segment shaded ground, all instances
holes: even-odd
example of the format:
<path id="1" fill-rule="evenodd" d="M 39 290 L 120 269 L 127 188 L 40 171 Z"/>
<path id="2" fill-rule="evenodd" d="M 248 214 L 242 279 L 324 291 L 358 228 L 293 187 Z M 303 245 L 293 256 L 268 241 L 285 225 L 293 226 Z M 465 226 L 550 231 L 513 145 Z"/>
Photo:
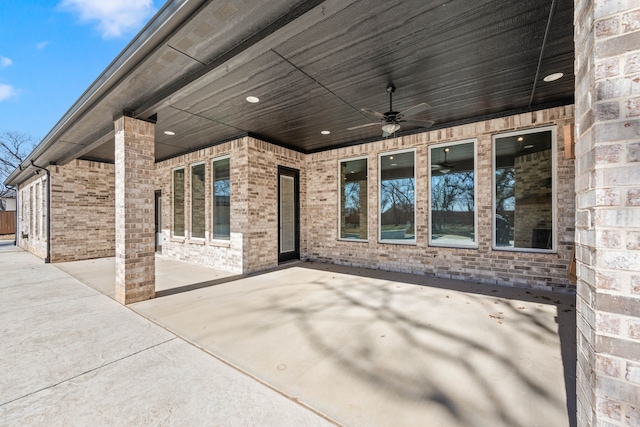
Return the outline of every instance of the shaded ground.
<path id="1" fill-rule="evenodd" d="M 513 288 L 482 285 L 442 279 L 310 263 L 297 263 L 275 271 L 248 277 L 238 276 L 219 277 L 214 269 L 210 281 L 199 278 L 194 287 L 176 280 L 174 288 L 166 281 L 158 298 L 129 306 L 141 314 L 289 396 L 348 426 L 404 426 L 427 425 L 450 426 L 575 426 L 575 296 Z M 184 272 L 199 268 L 183 264 Z M 72 273 L 73 265 L 63 267 Z"/>

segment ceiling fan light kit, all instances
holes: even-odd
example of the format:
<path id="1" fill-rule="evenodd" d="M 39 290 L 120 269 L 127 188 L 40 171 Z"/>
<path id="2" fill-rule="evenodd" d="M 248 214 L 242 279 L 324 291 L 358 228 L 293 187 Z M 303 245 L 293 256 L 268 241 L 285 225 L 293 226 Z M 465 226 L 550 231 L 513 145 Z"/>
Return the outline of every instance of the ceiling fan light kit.
<path id="1" fill-rule="evenodd" d="M 382 126 L 383 133 L 384 132 L 391 134 L 395 132 L 400 129 L 400 125 L 396 123 L 389 123 Z"/>

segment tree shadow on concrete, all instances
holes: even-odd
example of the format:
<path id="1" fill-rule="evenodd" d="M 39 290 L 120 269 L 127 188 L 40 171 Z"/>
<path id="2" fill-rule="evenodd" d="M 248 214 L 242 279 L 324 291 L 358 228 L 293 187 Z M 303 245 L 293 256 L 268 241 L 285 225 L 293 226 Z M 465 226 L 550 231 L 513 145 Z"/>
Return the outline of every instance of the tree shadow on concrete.
<path id="1" fill-rule="evenodd" d="M 517 359 L 500 350 L 514 345 L 513 352 L 522 340 L 547 344 L 559 340 L 564 372 L 567 419 L 566 425 L 575 426 L 575 297 L 547 292 L 472 283 L 430 277 L 313 263 L 305 263 L 286 267 L 323 271 L 341 275 L 339 283 L 334 284 L 329 280 L 317 280 L 286 286 L 274 284 L 280 290 L 268 298 L 268 304 L 256 306 L 248 302 L 247 310 L 263 312 L 267 321 L 252 327 L 258 332 L 264 333 L 291 322 L 297 325 L 311 347 L 345 371 L 391 394 L 410 401 L 436 403 L 463 425 L 476 425 L 468 403 L 456 398 L 452 388 L 415 372 L 411 368 L 419 369 L 421 361 L 438 364 L 463 376 L 468 383 L 460 386 L 481 389 L 483 398 L 489 401 L 495 418 L 502 425 L 514 426 L 523 425 L 509 394 L 500 388 L 515 385 L 526 392 L 533 404 L 541 404 L 540 410 L 563 411 L 562 404 L 547 386 L 548 380 L 557 381 L 518 363 Z M 461 298 L 486 318 L 476 320 L 496 329 L 495 343 L 464 334 L 465 324 L 442 326 L 448 324 L 446 304 Z M 408 352 L 407 359 L 399 363 L 380 363 L 380 338 L 392 336 L 401 340 L 398 345 Z M 427 311 L 438 311 L 441 321 L 425 321 L 415 310 L 416 305 Z M 323 294 L 320 298 L 307 299 L 300 296 L 300 286 L 310 286 Z M 494 366 L 494 371 L 504 374 L 504 378 L 490 378 L 483 368 L 486 363 Z M 346 341 L 326 330 L 329 324 L 351 337 Z M 555 307 L 554 323 L 550 323 L 549 305 Z M 511 335 L 498 332 L 509 324 Z M 375 327 L 388 335 L 375 336 Z M 365 319 L 370 326 L 363 325 L 354 319 Z M 372 285 L 370 278 L 381 281 L 378 286 Z M 431 365 L 428 369 L 437 371 L 440 367 Z M 413 311 L 404 309 L 411 304 Z M 265 347 L 258 351 L 271 351 Z"/>

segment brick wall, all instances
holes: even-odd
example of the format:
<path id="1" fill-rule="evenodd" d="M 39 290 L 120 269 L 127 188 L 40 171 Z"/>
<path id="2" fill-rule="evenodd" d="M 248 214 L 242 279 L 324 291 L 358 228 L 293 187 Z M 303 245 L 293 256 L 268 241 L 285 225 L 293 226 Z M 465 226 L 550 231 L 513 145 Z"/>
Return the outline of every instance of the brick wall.
<path id="1" fill-rule="evenodd" d="M 185 261 L 239 273 L 248 273 L 278 266 L 277 178 L 278 165 L 299 169 L 301 173 L 301 231 L 305 228 L 304 194 L 306 186 L 304 178 L 305 158 L 303 154 L 247 137 L 163 161 L 156 165 L 156 189 L 162 190 L 163 257 Z M 212 219 L 212 160 L 223 155 L 230 155 L 231 207 L 231 237 L 229 241 L 211 239 Z M 206 239 L 189 239 L 191 227 L 191 184 L 190 165 L 205 161 L 206 216 L 205 221 Z M 172 171 L 179 167 L 185 167 L 185 207 L 186 237 L 173 237 L 172 226 Z M 306 242 L 304 233 L 301 233 L 301 252 L 304 252 Z"/>
<path id="2" fill-rule="evenodd" d="M 307 192 L 306 212 L 309 222 L 307 228 L 307 257 L 312 260 L 461 279 L 488 283 L 560 289 L 572 286 L 566 276 L 573 246 L 574 226 L 574 162 L 565 158 L 564 127 L 573 125 L 573 106 L 566 106 L 429 132 L 312 154 L 307 157 Z M 492 135 L 501 132 L 521 130 L 550 125 L 558 126 L 556 150 L 557 165 L 555 186 L 557 190 L 557 222 L 554 226 L 558 236 L 557 254 L 492 251 Z M 428 247 L 428 169 L 428 147 L 432 144 L 462 140 L 476 137 L 478 142 L 477 210 L 478 214 L 478 249 Z M 417 245 L 378 244 L 378 153 L 411 148 L 416 148 L 416 179 L 415 200 Z M 338 241 L 338 160 L 359 156 L 367 156 L 369 165 L 369 238 L 368 242 Z"/>
<path id="3" fill-rule="evenodd" d="M 61 262 L 115 256 L 115 178 L 114 165 L 105 163 L 76 160 L 62 166 L 50 166 L 52 199 L 51 212 L 51 262 Z"/>
<path id="4" fill-rule="evenodd" d="M 576 90 L 576 196 L 577 312 L 577 337 L 578 355 L 577 378 L 578 426 L 640 426 L 640 80 L 640 3 L 636 1 L 579 0 L 575 2 Z"/>
<path id="5" fill-rule="evenodd" d="M 243 250 L 246 231 L 249 224 L 247 218 L 248 169 L 247 138 L 243 138 L 156 163 L 155 188 L 162 192 L 162 233 L 163 237 L 162 252 L 164 257 L 239 273 L 246 272 Z M 231 207 L 230 241 L 212 239 L 212 160 L 225 155 L 230 155 Z M 190 165 L 204 162 L 205 166 L 205 239 L 190 238 L 191 232 L 191 174 Z M 172 176 L 174 168 L 185 167 L 185 237 L 174 236 L 172 215 L 173 199 Z"/>
<path id="6" fill-rule="evenodd" d="M 300 248 L 301 258 L 305 258 L 307 243 L 307 211 L 306 204 L 307 174 L 305 166 L 305 155 L 291 150 L 248 137 L 248 227 L 245 236 L 245 249 L 244 256 L 247 263 L 246 271 L 258 271 L 278 266 L 278 165 L 300 170 Z"/>
<path id="7" fill-rule="evenodd" d="M 43 259 L 46 257 L 47 246 L 46 239 L 46 174 L 42 171 L 39 175 L 35 175 L 24 183 L 19 186 L 18 195 L 18 230 L 16 238 L 19 246 L 24 249 Z"/>
<path id="8" fill-rule="evenodd" d="M 155 124 L 125 116 L 121 116 L 114 121 L 115 141 L 115 300 L 123 304 L 138 302 L 155 297 L 155 238 L 154 205 L 155 149 Z"/>

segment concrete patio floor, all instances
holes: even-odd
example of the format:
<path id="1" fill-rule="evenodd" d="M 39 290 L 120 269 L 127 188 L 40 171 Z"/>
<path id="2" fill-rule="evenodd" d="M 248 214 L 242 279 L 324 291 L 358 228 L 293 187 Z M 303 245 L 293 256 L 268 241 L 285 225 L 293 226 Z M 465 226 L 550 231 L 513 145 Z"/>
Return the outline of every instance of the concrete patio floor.
<path id="1" fill-rule="evenodd" d="M 13 242 L 0 242 L 0 368 L 0 426 L 293 426 L 328 426 L 333 424 L 298 403 L 267 387 L 84 284 L 57 268 L 13 246 Z"/>
<path id="2" fill-rule="evenodd" d="M 539 291 L 484 285 L 426 277 L 305 262 L 291 264 L 277 270 L 245 277 L 156 257 L 158 298 L 128 306 L 138 313 L 293 400 L 313 409 L 339 424 L 350 426 L 575 426 L 575 296 Z M 113 295 L 113 258 L 58 264 L 60 268 L 107 295 Z"/>

